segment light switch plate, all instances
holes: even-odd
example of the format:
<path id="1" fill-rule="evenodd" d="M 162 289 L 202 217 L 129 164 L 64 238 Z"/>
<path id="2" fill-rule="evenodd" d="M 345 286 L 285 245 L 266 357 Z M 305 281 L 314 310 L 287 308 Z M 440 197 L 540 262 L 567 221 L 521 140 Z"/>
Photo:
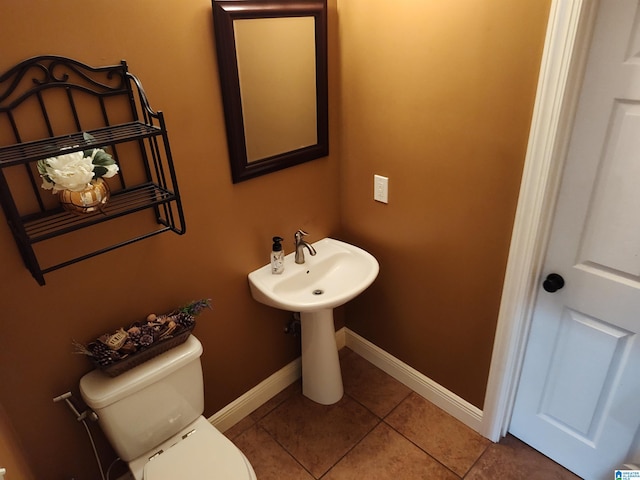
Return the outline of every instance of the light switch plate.
<path id="1" fill-rule="evenodd" d="M 380 202 L 384 203 L 388 203 L 388 177 L 378 175 L 374 175 L 374 200 Z"/>

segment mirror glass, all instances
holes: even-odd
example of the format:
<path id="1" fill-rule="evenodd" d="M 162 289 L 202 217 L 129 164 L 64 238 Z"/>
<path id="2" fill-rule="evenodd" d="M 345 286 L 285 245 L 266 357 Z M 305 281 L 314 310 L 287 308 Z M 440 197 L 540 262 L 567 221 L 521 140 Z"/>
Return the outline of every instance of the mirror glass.
<path id="1" fill-rule="evenodd" d="M 327 70 L 326 35 L 326 1 L 311 0 L 286 3 L 268 0 L 213 0 L 213 16 L 232 177 L 234 183 L 327 155 L 328 145 Z"/>
<path id="2" fill-rule="evenodd" d="M 248 163 L 317 143 L 316 101 L 315 86 L 316 82 L 315 59 L 315 28 L 313 16 L 284 18 L 234 20 L 238 74 Z"/>

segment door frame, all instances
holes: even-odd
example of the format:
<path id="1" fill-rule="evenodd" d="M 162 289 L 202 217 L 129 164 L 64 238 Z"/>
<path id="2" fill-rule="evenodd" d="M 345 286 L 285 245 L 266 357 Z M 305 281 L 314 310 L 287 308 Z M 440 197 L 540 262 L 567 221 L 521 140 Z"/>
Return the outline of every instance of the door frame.
<path id="1" fill-rule="evenodd" d="M 530 132 L 504 282 L 480 429 L 481 434 L 495 442 L 506 435 L 510 422 L 546 250 L 563 168 L 566 156 L 599 0 L 552 0 L 547 29 Z"/>

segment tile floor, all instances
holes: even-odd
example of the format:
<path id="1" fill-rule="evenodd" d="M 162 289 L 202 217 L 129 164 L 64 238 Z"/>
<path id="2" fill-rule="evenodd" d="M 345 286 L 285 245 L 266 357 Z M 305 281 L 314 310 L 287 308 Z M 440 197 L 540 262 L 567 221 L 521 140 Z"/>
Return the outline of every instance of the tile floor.
<path id="1" fill-rule="evenodd" d="M 442 480 L 519 480 L 523 479 L 556 480 L 574 480 L 579 478 L 510 435 L 498 444 L 494 444 L 430 403 L 349 349 L 344 347 L 340 353 L 345 394 L 337 404 L 329 406 L 318 405 L 302 395 L 300 382 L 295 383 L 224 433 L 245 453 L 252 464 L 259 480 L 387 480 L 437 479 Z"/>

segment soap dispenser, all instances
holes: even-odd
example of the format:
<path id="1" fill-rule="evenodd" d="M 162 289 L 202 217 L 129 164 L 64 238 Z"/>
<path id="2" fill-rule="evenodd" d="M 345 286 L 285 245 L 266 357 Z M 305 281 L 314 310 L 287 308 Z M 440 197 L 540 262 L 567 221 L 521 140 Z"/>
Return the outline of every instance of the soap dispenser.
<path id="1" fill-rule="evenodd" d="M 281 243 L 283 238 L 277 236 L 273 238 L 273 243 L 271 255 L 271 266 L 272 274 L 280 274 L 284 272 L 284 252 Z"/>

